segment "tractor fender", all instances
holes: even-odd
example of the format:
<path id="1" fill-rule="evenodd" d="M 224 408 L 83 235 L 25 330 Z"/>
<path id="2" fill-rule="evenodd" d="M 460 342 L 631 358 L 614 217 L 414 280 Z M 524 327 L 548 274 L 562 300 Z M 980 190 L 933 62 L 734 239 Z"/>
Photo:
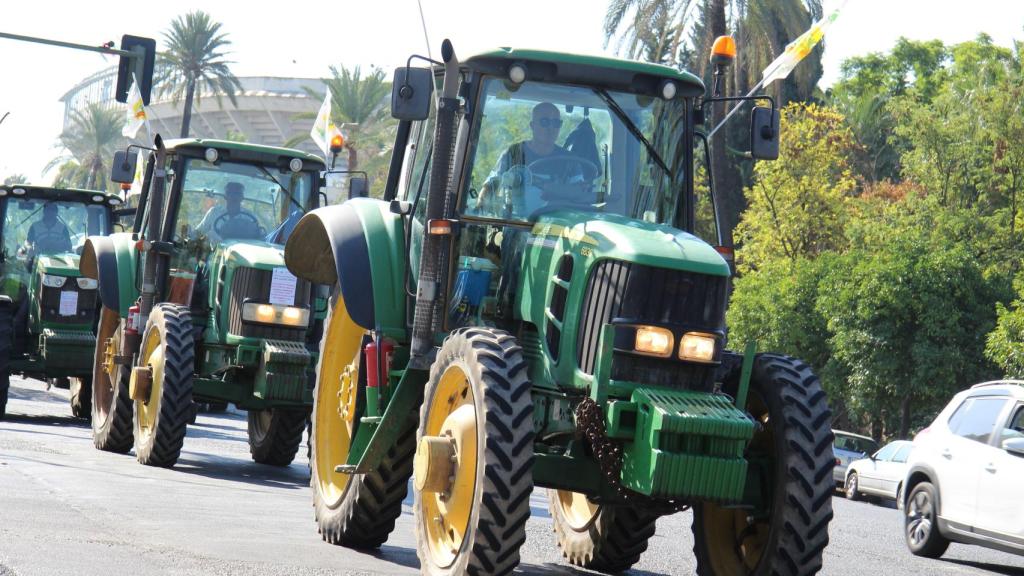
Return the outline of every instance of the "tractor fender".
<path id="1" fill-rule="evenodd" d="M 285 263 L 292 274 L 316 284 L 332 286 L 338 284 L 348 312 L 355 323 L 366 330 L 382 329 L 393 334 L 405 330 L 405 239 L 402 217 L 391 212 L 388 202 L 369 198 L 354 198 L 342 204 L 315 209 L 301 218 L 285 245 Z"/>
<path id="2" fill-rule="evenodd" d="M 79 269 L 83 276 L 97 280 L 99 297 L 104 306 L 118 312 L 121 317 L 126 317 L 130 306 L 135 302 L 139 294 L 135 284 L 137 263 L 135 251 L 135 241 L 130 233 L 116 233 L 109 236 L 92 236 L 87 238 L 79 263 Z"/>

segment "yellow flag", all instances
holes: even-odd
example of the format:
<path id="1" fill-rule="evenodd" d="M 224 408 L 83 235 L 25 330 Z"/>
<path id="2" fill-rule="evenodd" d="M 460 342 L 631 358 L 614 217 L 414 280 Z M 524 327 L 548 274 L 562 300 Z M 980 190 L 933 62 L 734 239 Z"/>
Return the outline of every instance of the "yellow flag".
<path id="1" fill-rule="evenodd" d="M 128 103 L 128 107 L 126 111 L 126 122 L 122 130 L 122 135 L 127 138 L 134 139 L 138 130 L 143 124 L 147 125 L 147 131 L 149 131 L 147 114 L 141 94 L 138 88 L 138 83 L 133 74 L 133 81 L 129 92 Z"/>
<path id="2" fill-rule="evenodd" d="M 776 80 L 785 79 L 799 62 L 803 60 L 822 39 L 828 27 L 838 18 L 839 12 L 838 8 L 826 17 L 813 24 L 809 30 L 787 45 L 783 53 L 764 69 L 761 85 L 766 86 Z"/>
<path id="3" fill-rule="evenodd" d="M 340 132 L 331 119 L 331 90 L 328 88 L 310 133 L 313 140 L 322 151 L 325 158 L 329 156 L 329 145 L 332 137 Z"/>

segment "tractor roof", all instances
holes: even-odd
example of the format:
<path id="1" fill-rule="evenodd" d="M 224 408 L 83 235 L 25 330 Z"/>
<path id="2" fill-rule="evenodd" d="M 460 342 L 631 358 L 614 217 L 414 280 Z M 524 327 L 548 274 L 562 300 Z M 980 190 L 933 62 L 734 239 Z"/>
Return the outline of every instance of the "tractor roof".
<path id="1" fill-rule="evenodd" d="M 108 199 L 115 198 L 120 203 L 121 199 L 118 195 L 104 191 L 69 188 L 64 188 L 18 184 L 0 186 L 0 196 L 7 196 L 64 201 L 88 203 L 108 203 Z M 93 198 L 100 195 L 102 199 L 98 201 Z M 22 189 L 23 193 L 15 192 Z"/>
<path id="2" fill-rule="evenodd" d="M 191 148 L 210 148 L 227 149 L 260 154 L 266 154 L 298 158 L 304 161 L 317 163 L 323 166 L 324 160 L 314 155 L 295 149 L 224 140 L 195 138 L 186 138 L 184 139 L 173 139 L 164 141 L 165 148 L 170 151 Z"/>
<path id="3" fill-rule="evenodd" d="M 650 79 L 675 81 L 679 83 L 679 94 L 685 96 L 696 96 L 704 93 L 705 87 L 701 79 L 692 73 L 663 65 L 609 57 L 503 47 L 495 50 L 475 54 L 464 60 L 465 65 L 488 73 L 505 74 L 512 63 L 521 62 L 527 67 L 532 78 L 538 73 L 543 80 L 559 80 L 571 83 L 576 82 L 622 89 L 632 88 L 636 91 L 649 91 Z"/>

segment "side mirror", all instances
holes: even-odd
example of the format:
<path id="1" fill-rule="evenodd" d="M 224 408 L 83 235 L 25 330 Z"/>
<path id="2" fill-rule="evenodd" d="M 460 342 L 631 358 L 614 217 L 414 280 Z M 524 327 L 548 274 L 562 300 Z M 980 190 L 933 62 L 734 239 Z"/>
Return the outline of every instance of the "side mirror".
<path id="1" fill-rule="evenodd" d="M 779 154 L 780 111 L 764 107 L 754 107 L 752 112 L 750 133 L 751 147 L 751 155 L 754 159 L 763 160 L 776 160 Z"/>
<path id="2" fill-rule="evenodd" d="M 130 154 L 126 151 L 116 151 L 113 160 L 111 167 L 111 179 L 113 182 L 130 184 L 134 181 L 136 171 L 137 155 Z"/>
<path id="3" fill-rule="evenodd" d="M 391 114 L 395 119 L 413 121 L 423 120 L 429 117 L 430 102 L 434 86 L 434 79 L 432 70 L 428 68 L 422 68 L 400 67 L 395 70 L 392 88 Z"/>
<path id="4" fill-rule="evenodd" d="M 368 196 L 368 182 L 367 178 L 359 176 L 351 176 L 349 179 L 349 198 L 366 197 Z"/>
<path id="5" fill-rule="evenodd" d="M 1002 442 L 1002 448 L 1012 455 L 1024 457 L 1024 438 L 1017 437 L 1019 438 L 1011 438 L 1007 439 Z"/>

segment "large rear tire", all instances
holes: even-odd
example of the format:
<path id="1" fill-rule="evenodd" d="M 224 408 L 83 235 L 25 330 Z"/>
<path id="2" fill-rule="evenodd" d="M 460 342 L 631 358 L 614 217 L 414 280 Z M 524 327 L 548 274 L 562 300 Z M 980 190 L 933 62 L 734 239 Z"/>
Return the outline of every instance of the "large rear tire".
<path id="1" fill-rule="evenodd" d="M 255 462 L 275 466 L 288 466 L 293 460 L 297 452 L 305 430 L 307 412 L 303 409 L 293 410 L 273 408 L 266 410 L 251 410 L 247 412 L 248 428 L 248 438 L 251 456 Z"/>
<path id="2" fill-rule="evenodd" d="M 72 413 L 74 417 L 88 420 L 91 416 L 92 396 L 92 387 L 90 377 L 80 377 L 71 379 L 70 386 L 70 401 Z"/>
<path id="3" fill-rule="evenodd" d="M 323 540 L 332 544 L 359 549 L 374 549 L 386 542 L 402 512 L 402 503 L 408 492 L 408 481 L 412 473 L 412 458 L 415 448 L 415 425 L 408 425 L 374 471 L 364 474 L 351 475 L 335 471 L 336 466 L 346 463 L 349 452 L 358 410 L 358 377 L 361 355 L 361 345 L 366 332 L 353 322 L 336 287 L 321 341 L 310 436 L 310 465 L 315 519 Z"/>
<path id="4" fill-rule="evenodd" d="M 484 574 L 499 576 L 511 573 L 520 562 L 519 550 L 526 537 L 525 526 L 530 514 L 530 496 L 533 486 L 533 407 L 525 357 L 514 337 L 501 330 L 485 328 L 468 328 L 455 331 L 446 338 L 432 366 L 421 409 L 415 469 L 415 518 L 418 554 L 422 573 L 433 576 Z"/>
<path id="5" fill-rule="evenodd" d="M 194 364 L 194 348 L 192 324 L 188 307 L 165 303 L 155 306 L 150 315 L 140 348 L 140 354 L 137 365 L 151 368 L 152 377 L 148 399 L 135 401 L 135 448 L 138 461 L 148 466 L 172 467 L 179 458 L 191 413 Z"/>
<path id="6" fill-rule="evenodd" d="M 0 421 L 5 418 L 10 386 L 10 357 L 12 352 L 13 316 L 14 311 L 9 301 L 0 302 Z"/>
<path id="7" fill-rule="evenodd" d="M 780 355 L 761 354 L 756 357 L 746 409 L 759 423 L 746 453 L 753 463 L 757 459 L 766 460 L 767 508 L 765 515 L 752 514 L 750 510 L 724 508 L 705 502 L 694 507 L 693 527 L 698 576 L 805 576 L 815 574 L 821 569 L 823 551 L 828 542 L 828 524 L 832 518 L 833 466 L 831 413 L 818 379 L 807 365 L 798 360 Z"/>
<path id="8" fill-rule="evenodd" d="M 560 490 L 548 490 L 549 508 L 558 545 L 567 561 L 571 564 L 599 572 L 614 573 L 627 570 L 637 562 L 648 547 L 648 541 L 655 533 L 655 526 L 658 515 L 636 507 L 592 504 L 583 494 Z"/>
<path id="9" fill-rule="evenodd" d="M 113 355 L 120 351 L 124 323 L 118 313 L 104 306 L 101 311 L 93 366 L 91 419 L 94 444 L 97 449 L 118 453 L 127 453 L 132 447 L 134 440 L 132 426 L 133 405 L 129 393 L 128 381 L 129 367 L 113 363 Z"/>

